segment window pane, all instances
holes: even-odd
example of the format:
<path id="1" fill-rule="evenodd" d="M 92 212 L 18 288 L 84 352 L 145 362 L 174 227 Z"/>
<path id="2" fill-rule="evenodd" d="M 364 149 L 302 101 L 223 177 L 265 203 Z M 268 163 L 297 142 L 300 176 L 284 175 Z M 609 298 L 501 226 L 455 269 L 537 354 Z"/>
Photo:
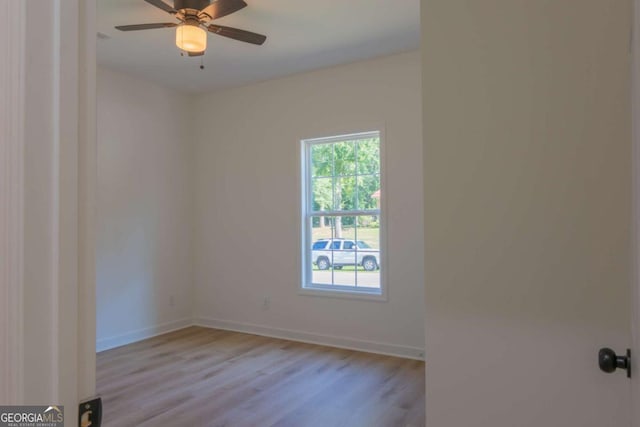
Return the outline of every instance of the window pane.
<path id="1" fill-rule="evenodd" d="M 333 226 L 332 222 L 333 218 L 325 216 L 312 216 L 312 241 L 314 246 L 317 243 L 323 245 L 318 249 L 328 249 L 330 246 L 330 240 L 333 236 Z"/>
<path id="2" fill-rule="evenodd" d="M 350 176 L 348 177 L 340 177 L 335 179 L 335 197 L 334 210 L 352 210 L 356 208 L 356 176 Z"/>
<path id="3" fill-rule="evenodd" d="M 333 144 L 315 144 L 311 146 L 311 169 L 312 177 L 329 177 L 333 176 Z"/>
<path id="4" fill-rule="evenodd" d="M 365 175 L 363 176 L 358 176 L 357 181 L 357 209 L 363 210 L 372 209 L 380 209 L 381 192 L 380 191 L 380 175 Z"/>
<path id="5" fill-rule="evenodd" d="M 341 286 L 346 286 L 351 287 L 356 286 L 356 271 L 353 265 L 349 265 L 345 266 L 336 266 L 336 270 L 334 270 L 334 286 L 338 287 Z"/>
<path id="6" fill-rule="evenodd" d="M 380 266 L 381 262 L 380 251 L 380 237 L 379 220 L 377 216 L 358 216 L 357 221 L 356 231 L 358 270 L 356 287 L 380 289 Z"/>
<path id="7" fill-rule="evenodd" d="M 334 217 L 318 216 L 311 217 L 312 250 L 310 253 L 310 264 L 312 267 L 312 283 L 323 285 L 333 285 L 333 274 L 332 270 L 334 255 L 333 245 L 334 241 L 333 237 L 335 232 Z"/>
<path id="8" fill-rule="evenodd" d="M 344 216 L 342 217 L 336 218 L 336 237 L 341 238 L 346 240 L 350 240 L 355 241 L 356 231 L 355 229 L 357 217 L 351 216 Z"/>
<path id="9" fill-rule="evenodd" d="M 312 192 L 311 209 L 314 211 L 324 211 L 333 209 L 333 178 L 314 178 L 312 181 L 312 186 L 311 190 Z"/>
<path id="10" fill-rule="evenodd" d="M 380 169 L 380 149 L 379 138 L 371 138 L 373 139 L 359 140 L 357 147 L 357 173 L 361 175 L 366 174 L 372 174 L 379 173 Z"/>
<path id="11" fill-rule="evenodd" d="M 367 244 L 371 248 L 376 249 L 380 249 L 380 225 L 379 216 L 375 215 L 363 215 L 357 217 L 357 235 L 358 247 L 366 249 Z"/>
<path id="12" fill-rule="evenodd" d="M 355 161 L 355 142 L 341 142 L 333 144 L 334 150 L 334 171 L 336 176 L 354 175 L 356 170 Z"/>

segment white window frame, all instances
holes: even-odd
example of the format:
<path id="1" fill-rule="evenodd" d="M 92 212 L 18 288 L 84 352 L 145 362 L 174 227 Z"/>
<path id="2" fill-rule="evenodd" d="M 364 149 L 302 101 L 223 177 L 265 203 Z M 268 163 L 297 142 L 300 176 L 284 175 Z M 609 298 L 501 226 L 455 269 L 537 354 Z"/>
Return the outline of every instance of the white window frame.
<path id="1" fill-rule="evenodd" d="M 300 256 L 299 260 L 300 272 L 299 293 L 303 295 L 360 299 L 376 301 L 387 301 L 386 259 L 387 261 L 386 222 L 385 164 L 384 131 L 382 127 L 375 130 L 347 133 L 326 137 L 305 138 L 300 140 L 300 147 L 301 157 L 299 179 L 301 194 L 300 204 L 301 208 L 300 221 Z M 380 271 L 380 289 L 340 285 L 312 284 L 312 267 L 310 263 L 313 240 L 309 217 L 319 215 L 311 207 L 311 180 L 309 175 L 311 158 L 310 153 L 310 147 L 316 144 L 341 142 L 349 140 L 365 139 L 372 137 L 379 138 L 380 174 L 380 190 L 382 195 L 379 209 L 374 210 L 322 211 L 323 215 L 332 216 L 377 215 L 380 219 Z"/>

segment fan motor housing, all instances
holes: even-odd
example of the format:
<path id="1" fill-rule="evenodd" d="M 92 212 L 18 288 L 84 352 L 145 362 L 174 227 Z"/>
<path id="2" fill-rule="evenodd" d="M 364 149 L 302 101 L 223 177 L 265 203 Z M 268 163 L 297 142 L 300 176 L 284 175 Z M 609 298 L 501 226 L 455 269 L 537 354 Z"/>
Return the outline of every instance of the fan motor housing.
<path id="1" fill-rule="evenodd" d="M 199 11 L 207 7 L 211 3 L 210 0 L 174 0 L 174 9 L 178 11 L 184 9 L 191 9 Z"/>

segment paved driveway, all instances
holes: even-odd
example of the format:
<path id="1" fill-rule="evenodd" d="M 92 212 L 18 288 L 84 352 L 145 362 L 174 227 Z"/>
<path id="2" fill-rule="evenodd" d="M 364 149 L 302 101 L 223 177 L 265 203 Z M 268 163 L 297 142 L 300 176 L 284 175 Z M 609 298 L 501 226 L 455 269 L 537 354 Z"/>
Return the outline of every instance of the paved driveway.
<path id="1" fill-rule="evenodd" d="M 317 271 L 313 271 L 313 282 L 319 284 L 332 284 L 349 285 L 353 286 L 356 282 L 356 276 L 357 278 L 357 286 L 376 288 L 380 288 L 380 271 L 369 272 L 358 270 L 357 273 L 357 277 L 355 271 L 347 271 L 333 270 Z M 333 282 L 332 279 L 332 273 L 333 275 Z"/>

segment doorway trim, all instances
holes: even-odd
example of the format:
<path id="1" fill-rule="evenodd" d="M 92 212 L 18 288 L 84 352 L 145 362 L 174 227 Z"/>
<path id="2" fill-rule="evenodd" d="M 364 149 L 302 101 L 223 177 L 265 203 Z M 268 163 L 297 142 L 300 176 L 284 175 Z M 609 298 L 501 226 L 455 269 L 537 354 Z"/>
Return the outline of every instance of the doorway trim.
<path id="1" fill-rule="evenodd" d="M 24 131 L 24 94 L 24 39 L 26 24 L 26 10 L 25 3 L 20 1 L 3 0 L 0 4 L 0 12 L 3 17 L 0 27 L 0 54 L 6 61 L 6 65 L 0 71 L 0 120 L 2 133 L 0 151 L 0 232 L 2 236 L 0 250 L 0 333 L 2 350 L 0 354 L 0 376 L 3 380 L 0 389 L 0 402 L 14 404 L 21 402 L 23 395 L 23 302 L 22 285 L 23 281 L 24 213 L 24 150 L 25 146 Z"/>
<path id="2" fill-rule="evenodd" d="M 640 224 L 640 0 L 634 0 L 632 4 L 632 17 L 630 42 L 631 98 L 632 154 L 632 237 L 631 241 L 632 247 L 631 253 L 632 257 L 631 312 L 632 355 L 631 360 L 632 371 L 631 386 L 631 423 L 633 427 L 640 427 L 640 369 L 640 360 L 638 356 L 640 352 Z"/>
<path id="3" fill-rule="evenodd" d="M 97 84 L 96 26 L 97 12 L 96 0 L 82 0 L 79 5 L 79 40 L 79 107 L 78 130 L 80 143 L 78 149 L 78 327 L 78 394 L 81 399 L 93 396 L 96 392 L 96 223 L 97 149 L 97 104 L 96 100 Z"/>
<path id="4" fill-rule="evenodd" d="M 95 46 L 95 20 L 96 0 L 54 0 L 47 2 L 0 0 L 0 52 L 7 66 L 0 68 L 0 241 L 0 375 L 3 380 L 0 386 L 0 401 L 4 404 L 63 404 L 68 419 L 77 419 L 78 401 L 95 395 L 95 243 L 94 234 L 96 165 Z"/>

